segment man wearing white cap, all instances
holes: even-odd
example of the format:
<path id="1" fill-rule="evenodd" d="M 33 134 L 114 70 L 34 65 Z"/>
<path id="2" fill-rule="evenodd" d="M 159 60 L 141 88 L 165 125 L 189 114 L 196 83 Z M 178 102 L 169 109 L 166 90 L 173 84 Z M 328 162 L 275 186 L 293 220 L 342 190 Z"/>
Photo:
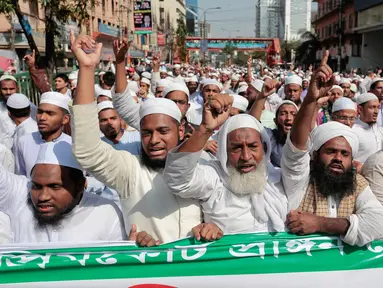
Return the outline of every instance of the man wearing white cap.
<path id="1" fill-rule="evenodd" d="M 193 75 L 187 82 L 187 86 L 189 90 L 190 96 L 190 103 L 193 103 L 201 105 L 203 104 L 203 98 L 198 89 L 198 84 L 199 82 L 197 76 Z"/>
<path id="2" fill-rule="evenodd" d="M 339 84 L 343 90 L 343 96 L 349 98 L 351 98 L 350 91 L 351 86 L 351 82 L 350 79 L 346 78 L 342 78 Z"/>
<path id="3" fill-rule="evenodd" d="M 360 144 L 359 147 L 359 151 L 356 153 L 355 160 L 364 163 L 368 157 L 375 153 L 383 148 L 383 128 L 377 126 L 377 121 L 380 104 L 379 100 L 374 94 L 370 93 L 365 93 L 360 95 L 357 99 L 359 119 L 355 123 L 352 129 L 359 139 Z"/>
<path id="4" fill-rule="evenodd" d="M 230 110 L 230 116 L 234 116 L 240 114 L 247 113 L 248 101 L 245 97 L 235 94 L 231 94 L 231 95 L 233 98 L 233 102 L 232 106 Z"/>
<path id="5" fill-rule="evenodd" d="M 174 65 L 173 74 L 174 78 L 179 78 L 177 79 L 183 80 L 183 77 L 181 75 L 181 66 L 180 64 L 176 64 Z"/>
<path id="6" fill-rule="evenodd" d="M 325 95 L 332 85 L 331 80 L 327 82 L 332 76 L 332 69 L 326 64 L 329 54 L 326 50 L 326 55 L 322 60 L 321 65 L 313 74 L 308 93 L 296 117 L 291 131 L 285 144 L 281 163 L 283 184 L 288 198 L 290 212 L 287 216 L 286 225 L 293 234 L 304 235 L 315 233 L 323 233 L 341 236 L 343 241 L 350 245 L 362 246 L 383 236 L 383 208 L 371 191 L 367 181 L 354 170 L 352 166 L 353 157 L 357 153 L 359 144 L 358 138 L 348 126 L 332 121 L 319 126 L 313 130 L 310 138 L 311 120 L 315 112 L 316 103 L 321 95 Z M 310 152 L 312 153 L 313 162 L 310 170 Z"/>
<path id="7" fill-rule="evenodd" d="M 65 142 L 51 142 L 41 145 L 32 173 L 31 182 L 27 177 L 12 174 L 8 172 L 0 165 L 0 209 L 10 216 L 13 242 L 18 243 L 64 242 L 107 241 L 120 241 L 126 239 L 123 218 L 119 209 L 112 202 L 95 195 L 84 193 L 85 179 L 81 168 L 73 156 L 70 144 Z"/>
<path id="8" fill-rule="evenodd" d="M 70 118 L 69 113 L 68 104 L 71 99 L 67 96 L 57 92 L 46 92 L 41 95 L 40 102 L 37 113 L 37 122 L 39 131 L 24 135 L 19 140 L 14 150 L 16 161 L 16 172 L 17 174 L 26 176 L 30 178 L 32 168 L 35 165 L 39 149 L 42 144 L 46 142 L 58 142 L 62 141 L 71 143 L 71 137 L 64 133 L 63 132 L 63 126 L 67 124 Z M 91 94 L 91 95 L 93 99 L 93 94 Z"/>
<path id="9" fill-rule="evenodd" d="M 101 89 L 97 89 L 95 92 L 96 100 L 97 98 L 97 103 L 100 103 L 106 101 L 112 101 L 112 94 L 111 90 Z"/>
<path id="10" fill-rule="evenodd" d="M 301 102 L 302 84 L 302 78 L 296 75 L 293 75 L 285 78 L 284 86 L 284 90 L 285 99 L 294 102 L 300 108 Z"/>
<path id="11" fill-rule="evenodd" d="M 332 120 L 343 124 L 348 126 L 352 128 L 357 118 L 357 107 L 356 103 L 351 100 L 352 99 L 345 97 L 343 97 L 338 99 L 333 103 L 332 108 L 332 113 L 331 118 Z"/>
<path id="12" fill-rule="evenodd" d="M 214 223 L 225 233 L 236 233 L 278 231 L 283 231 L 285 218 L 287 211 L 287 201 L 280 182 L 280 174 L 269 164 L 270 146 L 267 134 L 260 123 L 250 115 L 244 114 L 234 116 L 228 119 L 233 98 L 226 94 L 211 97 L 210 104 L 204 106 L 204 118 L 199 130 L 194 133 L 189 140 L 169 153 L 164 173 L 165 182 L 175 195 L 185 198 L 197 199 L 201 202 L 205 221 Z M 203 148 L 211 136 L 214 130 L 222 125 L 218 140 L 218 149 L 217 160 L 209 161 L 207 165 L 200 165 L 199 161 Z"/>
<path id="13" fill-rule="evenodd" d="M 10 117 L 16 126 L 13 136 L 13 147 L 17 147 L 16 146 L 19 140 L 23 135 L 31 133 L 38 131 L 37 122 L 31 118 L 30 115 L 31 114 L 30 101 L 25 95 L 16 93 L 11 95 L 8 100 L 6 105 L 9 112 Z"/>
<path id="14" fill-rule="evenodd" d="M 379 109 L 378 118 L 377 122 L 379 127 L 383 127 L 383 109 L 382 105 L 383 101 L 383 79 L 381 78 L 375 78 L 372 82 L 370 86 L 370 90 L 369 92 L 375 94 L 373 95 L 377 96 L 381 104 L 380 108 Z"/>
<path id="15" fill-rule="evenodd" d="M 169 99 L 157 98 L 149 99 L 142 104 L 139 111 L 139 119 L 142 147 L 142 152 L 140 156 L 135 156 L 125 151 L 117 151 L 99 139 L 99 133 L 96 104 L 90 93 L 94 82 L 93 72 L 99 61 L 101 50 L 101 45 L 97 46 L 94 53 L 86 54 L 81 48 L 92 39 L 88 36 L 80 36 L 75 40 L 73 34 L 71 38 L 72 50 L 80 65 L 78 92 L 71 110 L 73 129 L 73 152 L 82 167 L 108 186 L 118 191 L 121 199 L 121 204 L 126 223 L 133 223 L 137 225 L 137 229 L 148 232 L 147 236 L 163 242 L 173 241 L 187 236 L 193 227 L 201 223 L 199 201 L 185 200 L 174 195 L 167 189 L 162 176 L 162 170 L 165 164 L 168 151 L 176 146 L 183 137 L 183 132 L 181 128 L 181 112 L 177 105 Z M 117 39 L 114 43 L 117 59 L 126 54 L 127 42 L 120 43 Z M 123 81 L 119 81 L 119 71 L 124 69 L 124 64 L 117 63 L 116 68 L 117 77 L 116 91 L 124 92 Z"/>
<path id="16" fill-rule="evenodd" d="M 140 88 L 138 92 L 138 96 L 139 96 L 141 101 L 145 101 L 150 98 L 155 98 L 155 97 L 150 90 L 151 83 L 149 79 L 142 77 L 140 83 Z"/>
<path id="17" fill-rule="evenodd" d="M 171 83 L 167 80 L 165 79 L 161 79 L 156 82 L 155 95 L 156 98 L 163 98 L 163 90 Z"/>
<path id="18" fill-rule="evenodd" d="M 230 88 L 234 93 L 238 93 L 239 83 L 239 75 L 237 74 L 233 74 L 231 78 Z"/>
<path id="19" fill-rule="evenodd" d="M 342 97 L 343 97 L 343 88 L 337 85 L 333 85 L 329 90 L 327 93 L 328 97 L 328 101 L 325 102 L 325 104 L 322 104 L 323 101 L 319 101 L 320 105 L 317 106 L 318 111 L 316 119 L 316 123 L 318 126 L 328 122 L 331 121 L 332 109 L 333 102 Z"/>

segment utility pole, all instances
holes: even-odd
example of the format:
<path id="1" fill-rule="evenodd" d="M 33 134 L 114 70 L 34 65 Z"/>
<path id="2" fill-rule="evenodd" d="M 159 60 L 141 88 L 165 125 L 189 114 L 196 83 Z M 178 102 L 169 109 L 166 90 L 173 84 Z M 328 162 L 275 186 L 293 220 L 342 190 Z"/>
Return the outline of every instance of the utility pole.
<path id="1" fill-rule="evenodd" d="M 342 43 L 342 32 L 343 34 L 342 28 L 342 24 L 343 6 L 343 0 L 341 0 L 339 1 L 338 20 L 338 51 L 337 68 L 337 72 L 341 72 L 341 65 L 342 47 L 341 49 Z"/>

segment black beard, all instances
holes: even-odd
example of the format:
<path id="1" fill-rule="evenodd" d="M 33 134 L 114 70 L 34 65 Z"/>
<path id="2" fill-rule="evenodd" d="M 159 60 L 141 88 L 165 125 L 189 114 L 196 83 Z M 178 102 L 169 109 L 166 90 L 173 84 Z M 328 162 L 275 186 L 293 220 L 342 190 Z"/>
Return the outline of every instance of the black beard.
<path id="1" fill-rule="evenodd" d="M 149 157 L 145 152 L 143 148 L 140 149 L 142 149 L 141 156 L 142 163 L 148 168 L 151 170 L 158 171 L 159 171 L 165 168 L 166 161 L 166 157 L 165 159 L 158 159 L 154 160 Z"/>
<path id="2" fill-rule="evenodd" d="M 318 188 L 320 193 L 326 197 L 330 196 L 334 196 L 341 200 L 346 196 L 352 195 L 354 191 L 356 184 L 356 172 L 352 168 L 345 171 L 343 175 L 333 175 L 325 165 L 323 162 L 316 160 L 313 164 L 311 171 L 311 181 L 314 181 Z"/>
<path id="3" fill-rule="evenodd" d="M 71 212 L 73 208 L 70 209 L 64 213 L 60 213 L 60 214 L 49 217 L 42 217 L 42 215 L 38 213 L 37 209 L 34 206 L 30 197 L 28 197 L 27 202 L 28 206 L 32 209 L 35 221 L 37 228 L 42 229 L 47 227 L 48 226 L 55 228 L 57 228 L 61 227 L 62 221 L 70 215 L 70 211 Z"/>

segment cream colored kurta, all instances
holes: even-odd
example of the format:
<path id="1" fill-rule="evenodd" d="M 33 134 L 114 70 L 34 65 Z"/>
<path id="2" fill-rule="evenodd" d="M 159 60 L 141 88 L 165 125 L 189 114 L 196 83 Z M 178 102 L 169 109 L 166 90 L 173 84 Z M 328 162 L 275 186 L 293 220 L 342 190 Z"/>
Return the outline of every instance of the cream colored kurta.
<path id="1" fill-rule="evenodd" d="M 85 170 L 92 174 L 97 179 L 119 192 L 122 209 L 126 223 L 136 224 L 138 231 L 146 231 L 153 237 L 163 242 L 170 242 L 188 236 L 192 228 L 201 222 L 201 210 L 198 200 L 183 199 L 171 193 L 164 183 L 162 174 L 149 169 L 141 163 L 140 156 L 134 156 L 125 151 L 117 151 L 99 138 L 99 127 L 97 115 L 97 106 L 94 102 L 86 105 L 75 105 L 71 107 L 72 121 L 72 139 L 74 155 Z M 128 233 L 131 227 L 126 227 Z"/>

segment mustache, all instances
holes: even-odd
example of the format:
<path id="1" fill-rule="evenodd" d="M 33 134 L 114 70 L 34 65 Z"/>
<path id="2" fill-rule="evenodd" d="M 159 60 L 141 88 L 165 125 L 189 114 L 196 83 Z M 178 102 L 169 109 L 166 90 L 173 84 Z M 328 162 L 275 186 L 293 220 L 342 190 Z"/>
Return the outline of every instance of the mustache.
<path id="1" fill-rule="evenodd" d="M 346 170 L 342 163 L 341 162 L 336 160 L 332 160 L 329 165 L 325 168 L 328 168 L 332 166 L 337 166 L 343 170 L 345 172 Z"/>

